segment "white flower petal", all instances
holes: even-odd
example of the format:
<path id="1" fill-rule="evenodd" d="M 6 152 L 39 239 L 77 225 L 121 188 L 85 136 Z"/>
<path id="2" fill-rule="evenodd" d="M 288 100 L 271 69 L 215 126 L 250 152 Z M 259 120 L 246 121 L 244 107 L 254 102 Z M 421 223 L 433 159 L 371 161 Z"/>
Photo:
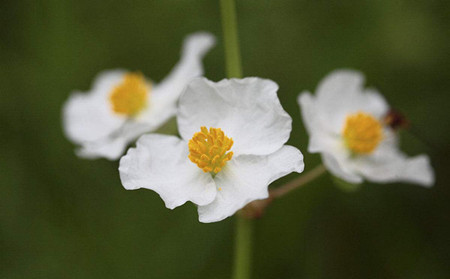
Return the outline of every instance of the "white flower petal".
<path id="1" fill-rule="evenodd" d="M 90 142 L 102 139 L 110 135 L 111 132 L 119 128 L 125 121 L 123 118 L 113 116 L 110 112 L 109 108 L 104 100 L 95 96 L 95 92 L 91 93 L 92 94 L 73 93 L 66 102 L 63 108 L 63 125 L 66 136 L 75 143 L 81 144 L 85 142 Z"/>
<path id="2" fill-rule="evenodd" d="M 374 117 L 380 120 L 386 115 L 389 109 L 389 106 L 385 99 L 377 90 L 372 88 L 367 88 L 363 93 L 358 96 L 357 101 L 356 109 L 359 111 L 365 112 L 370 114 Z"/>
<path id="3" fill-rule="evenodd" d="M 334 176 L 338 177 L 350 183 L 357 184 L 362 183 L 363 181 L 362 177 L 350 169 L 348 167 L 346 163 L 348 159 L 341 156 L 334 156 L 337 154 L 322 153 L 322 159 L 325 166 L 327 170 L 331 172 Z"/>
<path id="4" fill-rule="evenodd" d="M 216 184 L 220 189 L 217 193 L 216 199 L 210 204 L 198 207 L 199 217 L 200 222 L 208 223 L 222 220 L 232 215 L 251 201 L 268 197 L 268 187 L 271 182 L 294 171 L 300 173 L 304 170 L 303 156 L 299 150 L 291 146 L 284 146 L 273 154 L 263 156 L 243 155 L 233 158 L 229 161 L 224 169 L 218 173 L 215 179 Z"/>
<path id="5" fill-rule="evenodd" d="M 92 86 L 92 90 L 88 93 L 104 99 L 109 97 L 112 89 L 123 80 L 124 76 L 128 71 L 121 69 L 113 69 L 111 70 L 106 70 L 99 73 L 95 78 Z M 109 101 L 108 104 L 109 106 Z"/>
<path id="6" fill-rule="evenodd" d="M 355 99 L 361 91 L 364 81 L 364 77 L 360 72 L 348 70 L 336 70 L 329 74 L 320 82 L 316 91 L 316 100 L 317 112 L 324 121 L 322 125 L 329 127 L 328 129 L 335 133 L 339 133 L 345 118 L 347 114 L 353 110 Z"/>
<path id="7" fill-rule="evenodd" d="M 109 132 L 109 134 L 101 138 L 91 141 L 82 142 L 80 148 L 76 150 L 76 154 L 80 157 L 87 159 L 92 159 L 105 158 L 111 160 L 117 160 L 122 156 L 128 144 L 133 141 L 141 135 L 152 130 L 150 126 L 144 123 L 129 120 L 123 122 L 122 125 Z"/>
<path id="8" fill-rule="evenodd" d="M 82 158 L 88 159 L 92 159 L 105 158 L 109 160 L 116 160 L 120 158 L 124 152 L 126 147 L 128 143 L 124 138 L 107 138 L 104 140 L 97 141 L 84 143 L 81 147 L 76 150 L 76 155 Z"/>
<path id="9" fill-rule="evenodd" d="M 316 91 L 317 97 L 320 101 L 329 102 L 335 101 L 335 102 L 339 103 L 342 98 L 350 98 L 357 94 L 361 91 L 362 86 L 364 82 L 364 75 L 359 71 L 340 69 L 342 70 L 336 70 L 327 75 L 319 84 Z"/>
<path id="10" fill-rule="evenodd" d="M 315 97 L 313 97 L 310 93 L 305 91 L 298 95 L 297 101 L 300 107 L 300 110 L 305 128 L 310 133 L 317 125 L 321 125 L 321 124 L 317 119 L 317 114 L 316 110 Z"/>
<path id="11" fill-rule="evenodd" d="M 404 155 L 398 154 L 398 158 L 388 162 L 367 162 L 361 163 L 358 169 L 369 181 L 380 183 L 401 182 L 406 182 L 416 184 L 427 187 L 431 187 L 434 183 L 434 173 L 430 163 L 429 157 L 425 155 L 421 155 L 410 158 Z"/>
<path id="12" fill-rule="evenodd" d="M 203 78 L 194 80 L 189 84 L 180 98 L 178 114 L 178 123 L 179 131 L 183 139 L 190 140 L 194 133 L 200 131 L 201 126 L 221 128 L 227 136 L 233 138 L 234 144 L 232 150 L 237 155 L 241 154 L 264 155 L 272 153 L 280 148 L 288 140 L 291 129 L 291 118 L 283 109 L 277 96 L 278 85 L 273 81 L 257 78 L 253 78 L 222 80 L 216 83 Z"/>
<path id="13" fill-rule="evenodd" d="M 121 158 L 119 170 L 122 183 L 126 189 L 131 190 L 142 188 L 150 189 L 158 193 L 165 203 L 166 207 L 172 209 L 183 204 L 188 200 L 198 205 L 205 205 L 211 203 L 214 199 L 216 195 L 216 189 L 214 181 L 209 173 L 205 173 L 188 159 L 188 148 L 187 143 L 174 136 L 154 135 L 145 135 L 138 139 L 136 148 L 130 148 L 127 154 Z"/>
<path id="14" fill-rule="evenodd" d="M 315 119 L 328 130 L 333 133 L 340 133 L 343 127 L 345 120 L 348 115 L 356 113 L 360 111 L 370 114 L 376 118 L 379 119 L 387 113 L 388 105 L 382 96 L 375 89 L 363 89 L 364 77 L 360 72 L 348 70 L 337 70 L 326 76 L 320 83 L 318 87 L 315 103 L 316 111 L 317 115 Z"/>
<path id="15" fill-rule="evenodd" d="M 336 145 L 339 140 L 339 134 L 335 134 L 331 132 L 327 129 L 326 120 L 322 119 L 323 115 L 317 111 L 316 99 L 308 92 L 304 92 L 299 95 L 297 99 L 298 103 L 300 107 L 303 121 L 305 127 L 310 136 L 309 141 L 308 148 L 308 152 L 314 153 L 319 152 L 326 151 Z"/>
<path id="16" fill-rule="evenodd" d="M 379 183 L 402 182 L 407 182 L 429 187 L 434 184 L 434 173 L 427 155 L 421 155 L 413 157 L 408 157 L 403 153 L 398 150 L 397 139 L 393 133 L 387 133 L 388 138 L 382 142 L 382 143 L 375 153 L 369 156 L 359 156 L 352 161 L 353 168 L 370 181 Z"/>

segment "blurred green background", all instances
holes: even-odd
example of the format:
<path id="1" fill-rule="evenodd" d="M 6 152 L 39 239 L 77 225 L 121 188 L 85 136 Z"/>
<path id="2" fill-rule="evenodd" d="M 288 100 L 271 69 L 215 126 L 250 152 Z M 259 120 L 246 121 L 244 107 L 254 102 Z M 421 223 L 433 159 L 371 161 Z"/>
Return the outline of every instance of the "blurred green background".
<path id="1" fill-rule="evenodd" d="M 182 1 L 178 0 L 152 1 L 23 0 L 0 2 L 0 15 L 0 278 L 229 278 L 231 273 L 234 217 L 212 225 L 198 223 L 195 207 L 189 204 L 171 211 L 166 209 L 157 194 L 147 190 L 127 191 L 121 186 L 117 171 L 118 163 L 105 160 L 80 160 L 73 154 L 74 147 L 63 135 L 61 124 L 61 107 L 73 89 L 88 90 L 97 72 L 118 67 L 141 71 L 156 81 L 161 80 L 178 60 L 182 39 L 186 34 L 200 30 L 210 31 L 218 37 L 218 44 L 204 60 L 207 77 L 216 81 L 225 77 L 219 6 L 218 1 Z M 274 203 L 263 218 L 255 222 L 255 234 L 253 278 L 450 278 L 450 187 L 449 183 L 450 129 L 449 121 L 450 55 L 450 1 L 323 1 L 250 0 L 237 2 L 244 75 L 271 78 L 280 84 L 279 96 L 284 107 L 294 119 L 293 131 L 289 143 L 298 147 L 305 153 L 306 171 L 320 163 L 320 156 L 306 153 L 307 139 L 295 99 L 298 93 L 305 89 L 314 90 L 320 79 L 335 68 L 354 68 L 365 72 L 369 85 L 377 87 L 393 106 L 405 113 L 412 123 L 412 131 L 401 134 L 403 150 L 410 154 L 429 153 L 436 171 L 437 185 L 430 189 L 404 184 L 364 184 L 358 192 L 348 193 L 337 188 L 329 174 Z M 277 182 L 275 186 L 297 176 L 292 175 Z"/>

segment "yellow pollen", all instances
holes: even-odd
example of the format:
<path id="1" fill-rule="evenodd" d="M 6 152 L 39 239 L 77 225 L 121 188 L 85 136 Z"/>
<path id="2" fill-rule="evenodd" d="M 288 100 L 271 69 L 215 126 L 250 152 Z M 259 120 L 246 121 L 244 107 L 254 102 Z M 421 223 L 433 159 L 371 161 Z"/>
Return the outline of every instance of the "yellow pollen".
<path id="1" fill-rule="evenodd" d="M 357 113 L 347 116 L 345 124 L 343 130 L 342 134 L 344 139 L 347 146 L 353 153 L 358 154 L 362 154 L 366 155 L 372 153 L 378 145 L 383 138 L 383 134 L 382 127 L 381 123 L 372 116 L 361 112 L 357 112 Z"/>
<path id="2" fill-rule="evenodd" d="M 124 77 L 122 82 L 113 88 L 110 94 L 110 101 L 112 105 L 112 109 L 115 113 L 127 116 L 134 116 L 144 109 L 147 103 L 149 88 L 150 90 L 150 85 L 146 81 L 143 75 L 139 73 L 127 73 Z"/>
<path id="3" fill-rule="evenodd" d="M 205 172 L 212 172 L 216 174 L 221 171 L 226 164 L 233 156 L 233 152 L 228 152 L 231 148 L 233 144 L 232 138 L 228 138 L 220 128 L 210 128 L 209 130 L 203 126 L 200 132 L 196 132 L 188 144 L 189 150 L 189 159 Z"/>

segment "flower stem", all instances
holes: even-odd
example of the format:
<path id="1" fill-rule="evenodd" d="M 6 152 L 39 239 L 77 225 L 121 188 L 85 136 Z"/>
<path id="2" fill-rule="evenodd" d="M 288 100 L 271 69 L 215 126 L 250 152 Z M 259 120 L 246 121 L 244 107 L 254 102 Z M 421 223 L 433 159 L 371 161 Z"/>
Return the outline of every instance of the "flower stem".
<path id="1" fill-rule="evenodd" d="M 326 172 L 326 168 L 321 164 L 312 169 L 303 175 L 302 175 L 296 179 L 293 180 L 277 188 L 270 191 L 270 196 L 272 199 L 281 197 L 295 189 L 300 187 L 306 184 L 320 176 Z"/>
<path id="2" fill-rule="evenodd" d="M 240 54 L 238 38 L 237 29 L 237 20 L 236 13 L 235 4 L 234 0 L 220 0 L 221 9 L 222 25 L 224 41 L 226 70 L 228 78 L 242 78 L 242 71 Z"/>
<path id="3" fill-rule="evenodd" d="M 220 0 L 222 23 L 224 41 L 226 70 L 228 78 L 242 78 L 242 71 L 240 54 L 237 30 L 237 21 L 235 5 L 235 0 Z M 233 279 L 249 279 L 251 274 L 252 235 L 252 220 L 247 219 L 239 214 L 237 214 L 235 237 L 234 264 Z"/>
<path id="4" fill-rule="evenodd" d="M 261 200 L 257 200 L 253 201 L 245 206 L 241 211 L 241 215 L 248 219 L 252 219 L 259 218 L 263 216 L 266 209 L 273 201 L 283 196 L 296 189 L 308 184 L 310 182 L 319 177 L 326 172 L 325 167 L 321 164 L 296 179 L 292 180 L 285 184 L 269 191 L 269 197 L 265 199 Z"/>
<path id="5" fill-rule="evenodd" d="M 238 213 L 236 223 L 235 249 L 235 252 L 233 278 L 236 279 L 247 279 L 251 277 L 251 265 L 252 243 L 252 220 L 245 218 Z"/>

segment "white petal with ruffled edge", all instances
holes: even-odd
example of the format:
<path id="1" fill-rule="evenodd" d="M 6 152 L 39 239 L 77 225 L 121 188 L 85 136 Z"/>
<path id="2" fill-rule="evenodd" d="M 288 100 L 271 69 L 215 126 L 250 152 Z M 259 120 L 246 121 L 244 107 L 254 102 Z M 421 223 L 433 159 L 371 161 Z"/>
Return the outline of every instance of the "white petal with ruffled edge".
<path id="1" fill-rule="evenodd" d="M 343 154 L 338 155 L 337 153 L 322 153 L 322 157 L 323 163 L 328 170 L 335 176 L 340 178 L 350 183 L 357 184 L 362 183 L 363 179 L 361 175 L 357 174 L 355 171 L 348 167 L 347 163 L 349 158 Z"/>
<path id="2" fill-rule="evenodd" d="M 81 147 L 77 148 L 75 152 L 77 156 L 87 159 L 92 159 L 105 158 L 109 160 L 115 160 L 121 156 L 124 152 L 127 146 L 128 142 L 123 139 L 125 138 L 105 138 L 105 140 L 84 143 Z"/>
<path id="3" fill-rule="evenodd" d="M 328 130 L 333 133 L 340 133 L 343 127 L 345 120 L 348 115 L 356 113 L 360 111 L 370 114 L 377 119 L 386 114 L 389 107 L 383 97 L 375 89 L 363 89 L 364 78 L 363 74 L 357 71 L 347 70 L 337 70 L 326 76 L 320 83 L 317 89 L 317 94 L 315 100 L 315 121 L 317 121 Z"/>
<path id="4" fill-rule="evenodd" d="M 358 156 L 348 163 L 354 170 L 356 172 L 362 175 L 370 181 L 379 183 L 402 182 L 412 183 L 428 187 L 432 186 L 434 183 L 434 173 L 430 163 L 429 157 L 425 155 L 421 155 L 410 157 L 399 151 L 398 146 L 398 140 L 392 132 L 385 132 L 387 139 L 383 141 L 374 154 L 367 156 Z"/>
<path id="5" fill-rule="evenodd" d="M 301 109 L 301 112 L 304 125 L 310 137 L 308 147 L 308 152 L 314 153 L 328 150 L 330 148 L 339 144 L 339 139 L 340 135 L 331 132 L 327 129 L 326 120 L 322 118 L 323 114 L 318 113 L 316 103 L 316 98 L 307 92 L 304 92 L 298 96 L 297 101 Z"/>
<path id="6" fill-rule="evenodd" d="M 291 146 L 283 146 L 281 149 L 269 155 L 258 156 L 252 155 L 244 155 L 238 156 L 229 161 L 222 171 L 218 173 L 214 180 L 219 190 L 215 199 L 212 203 L 198 208 L 200 222 L 208 223 L 222 220 L 230 216 L 250 202 L 254 200 L 263 199 L 268 197 L 268 185 L 275 180 L 292 172 L 302 172 L 304 168 L 303 156 L 299 150 Z"/>
<path id="7" fill-rule="evenodd" d="M 199 78 L 192 81 L 187 87 L 180 99 L 177 118 L 179 131 L 183 139 L 187 140 L 191 139 L 194 133 L 199 131 L 201 126 L 221 128 L 227 136 L 234 139 L 233 152 L 237 155 L 243 154 L 260 155 L 269 154 L 277 150 L 288 140 L 291 129 L 291 118 L 283 109 L 277 96 L 278 85 L 273 81 L 259 78 L 227 79 L 216 83 L 203 78 Z"/>
<path id="8" fill-rule="evenodd" d="M 112 89 L 119 83 L 123 81 L 124 75 L 128 73 L 128 71 L 124 69 L 114 69 L 110 70 L 106 70 L 98 73 L 94 79 L 92 86 L 92 90 L 86 94 L 98 97 L 102 99 L 110 106 L 109 100 L 108 99 Z M 114 113 L 111 109 L 109 113 Z"/>
<path id="9" fill-rule="evenodd" d="M 215 184 L 210 174 L 204 172 L 188 160 L 188 148 L 187 143 L 174 136 L 154 135 L 144 135 L 138 140 L 136 148 L 130 148 L 126 155 L 121 158 L 119 168 L 120 176 L 122 183 L 126 189 L 131 190 L 142 188 L 150 189 L 158 193 L 165 203 L 166 207 L 172 209 L 183 204 L 188 200 L 198 205 L 207 205 L 213 201 L 217 192 Z"/>
<path id="10" fill-rule="evenodd" d="M 214 35 L 202 32 L 189 35 L 184 41 L 181 60 L 167 77 L 159 84 L 153 84 L 146 109 L 137 116 L 129 119 L 113 112 L 109 100 L 109 95 L 115 86 L 120 83 L 127 72 L 122 70 L 105 71 L 98 75 L 90 92 L 86 94 L 75 94 L 71 96 L 64 106 L 64 127 L 68 138 L 82 146 L 75 152 L 81 157 L 93 159 L 102 157 L 112 160 L 118 159 L 123 153 L 128 144 L 144 133 L 156 130 L 176 114 L 176 103 L 185 86 L 190 80 L 203 74 L 202 59 L 206 53 L 215 43 Z"/>
<path id="11" fill-rule="evenodd" d="M 408 157 L 401 153 L 399 153 L 397 158 L 386 162 L 381 162 L 371 161 L 367 159 L 356 167 L 359 172 L 370 181 L 380 183 L 403 182 L 412 183 L 427 187 L 431 187 L 434 183 L 434 173 L 430 163 L 429 157 L 425 155 L 421 155 L 413 157 Z"/>
<path id="12" fill-rule="evenodd" d="M 108 101 L 103 96 L 110 92 L 114 85 L 121 82 L 124 72 L 120 70 L 101 72 L 94 81 L 93 91 L 87 94 L 79 92 L 74 92 L 65 103 L 63 109 L 63 125 L 66 136 L 75 143 L 82 144 L 86 142 L 90 142 L 100 140 L 108 136 L 113 131 L 121 126 L 124 122 L 123 118 L 113 114 Z"/>

